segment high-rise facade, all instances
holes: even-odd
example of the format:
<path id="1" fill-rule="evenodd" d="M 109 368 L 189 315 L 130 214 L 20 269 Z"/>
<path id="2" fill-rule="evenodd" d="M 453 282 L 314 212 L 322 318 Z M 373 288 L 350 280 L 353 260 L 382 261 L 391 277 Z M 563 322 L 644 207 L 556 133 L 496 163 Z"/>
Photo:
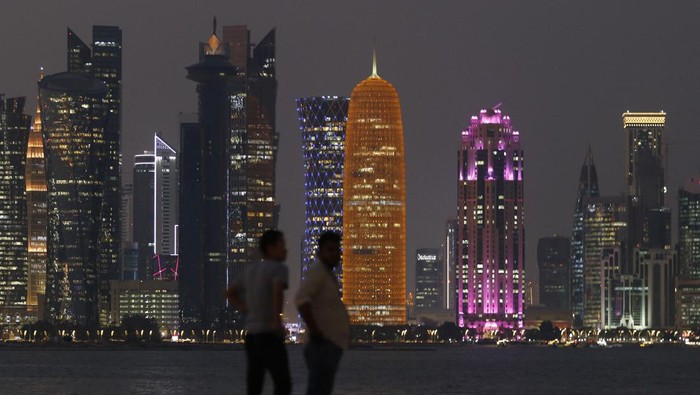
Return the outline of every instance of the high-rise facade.
<path id="1" fill-rule="evenodd" d="M 133 218 L 133 240 L 139 252 L 138 265 L 138 278 L 142 280 L 147 280 L 153 272 L 153 268 L 151 267 L 153 255 L 153 227 L 155 159 L 153 152 L 145 152 L 134 156 L 133 179 L 133 197 L 132 202 Z"/>
<path id="2" fill-rule="evenodd" d="M 457 271 L 458 297 L 458 326 L 489 330 L 501 327 L 520 328 L 523 322 L 524 274 L 524 216 L 523 163 L 524 159 L 519 132 L 513 129 L 510 119 L 496 107 L 482 110 L 478 116 L 473 116 L 468 129 L 462 132 L 461 147 L 458 157 L 458 229 L 459 249 Z"/>
<path id="3" fill-rule="evenodd" d="M 194 222 L 182 217 L 199 217 L 197 228 L 183 228 L 183 238 L 188 241 L 201 243 L 193 261 L 184 264 L 193 266 L 202 271 L 202 285 L 201 298 L 195 302 L 199 310 L 193 319 L 200 320 L 206 324 L 223 323 L 226 318 L 226 308 L 225 301 L 221 296 L 225 291 L 228 280 L 228 257 L 229 235 L 228 231 L 229 205 L 228 189 L 230 169 L 229 151 L 231 135 L 232 113 L 231 91 L 238 72 L 237 68 L 230 63 L 226 54 L 226 46 L 214 32 L 204 46 L 204 54 L 200 62 L 187 68 L 187 78 L 197 83 L 199 135 L 191 137 L 201 140 L 196 145 L 188 146 L 182 145 L 182 151 L 200 148 L 197 154 L 199 190 L 190 190 L 198 201 L 193 207 L 184 207 L 180 214 L 183 225 Z M 183 155 L 183 165 L 189 167 L 195 164 L 184 162 L 191 155 Z M 195 238 L 195 233 L 201 233 L 201 238 Z M 184 249 L 196 246 L 183 245 Z M 194 212 L 195 206 L 202 211 Z"/>
<path id="4" fill-rule="evenodd" d="M 98 258 L 99 271 L 102 273 L 99 286 L 100 323 L 107 325 L 112 319 L 109 315 L 110 303 L 109 281 L 118 277 L 120 242 L 120 215 L 119 211 L 121 198 L 120 163 L 120 149 L 122 108 L 121 103 L 122 68 L 122 30 L 116 26 L 92 26 L 92 45 L 90 49 L 69 27 L 67 34 L 67 60 L 68 72 L 85 74 L 101 80 L 107 86 L 108 92 L 102 103 L 110 120 L 104 131 L 105 146 L 104 193 L 100 217 L 100 254 Z"/>
<path id="5" fill-rule="evenodd" d="M 599 328 L 604 320 L 600 309 L 604 302 L 602 295 L 602 277 L 604 260 L 612 251 L 623 247 L 627 237 L 627 206 L 625 197 L 593 197 L 585 199 L 584 204 L 583 234 L 584 280 L 584 299 L 583 326 L 589 328 Z"/>
<path id="6" fill-rule="evenodd" d="M 682 277 L 694 280 L 700 280 L 700 177 L 696 177 L 687 181 L 685 185 L 678 191 L 678 214 L 679 256 Z"/>
<path id="7" fill-rule="evenodd" d="M 589 148 L 580 172 L 577 196 L 574 215 L 573 228 L 571 240 L 571 266 L 570 305 L 574 318 L 574 326 L 581 326 L 583 322 L 584 300 L 584 219 L 586 207 L 585 201 L 589 198 L 595 198 L 600 196 L 596 168 L 593 159 L 592 150 Z"/>
<path id="8" fill-rule="evenodd" d="M 349 98 L 332 96 L 297 98 L 297 108 L 302 136 L 305 177 L 305 230 L 302 245 L 302 278 L 309 266 L 315 261 L 318 250 L 318 238 L 323 232 L 332 231 L 341 234 L 343 225 L 343 176 L 345 137 Z M 338 276 L 342 276 L 342 266 L 337 268 Z"/>
<path id="9" fill-rule="evenodd" d="M 251 42 L 249 29 L 243 25 L 224 26 L 222 40 L 230 63 L 236 67 L 238 76 L 230 91 L 231 114 L 228 179 L 229 214 L 228 231 L 228 278 L 232 279 L 241 275 L 247 264 L 259 259 L 258 240 L 265 230 L 277 227 L 280 208 L 276 200 L 276 166 L 279 135 L 276 128 L 276 100 L 277 94 L 276 63 L 276 34 L 273 28 L 256 45 Z"/>
<path id="10" fill-rule="evenodd" d="M 0 318 L 4 321 L 14 320 L 16 316 L 25 314 L 27 306 L 27 283 L 28 271 L 27 260 L 28 254 L 27 245 L 27 197 L 25 187 L 25 179 L 26 153 L 31 124 L 31 116 L 24 114 L 25 97 L 7 98 L 0 94 L 0 201 L 0 271 Z"/>
<path id="11" fill-rule="evenodd" d="M 32 129 L 29 135 L 26 156 L 26 169 L 25 173 L 27 204 L 28 250 L 27 307 L 28 311 L 37 313 L 38 318 L 43 316 L 44 297 L 46 286 L 47 256 L 47 191 L 46 168 L 42 135 L 41 112 L 38 101 Z"/>
<path id="12" fill-rule="evenodd" d="M 109 110 L 104 104 L 109 92 L 107 85 L 102 81 L 84 74 L 67 72 L 46 76 L 39 82 L 40 102 L 43 136 L 45 145 L 48 201 L 48 234 L 47 247 L 48 261 L 46 295 L 46 313 L 51 321 L 68 321 L 94 327 L 99 324 L 103 312 L 109 310 L 109 306 L 102 305 L 102 283 L 110 279 L 111 272 L 103 269 L 104 255 L 111 255 L 111 249 L 104 243 L 105 227 L 111 224 L 104 224 L 105 185 L 109 168 L 108 132 L 115 118 L 109 115 Z"/>
<path id="13" fill-rule="evenodd" d="M 352 91 L 348 112 L 345 151 L 343 210 L 344 263 L 343 272 L 343 298 L 349 312 L 351 322 L 355 324 L 404 324 L 406 320 L 406 230 L 405 163 L 403 130 L 399 97 L 394 87 L 387 81 L 377 76 L 375 59 L 372 75 L 358 84 Z"/>
<path id="14" fill-rule="evenodd" d="M 143 280 L 151 280 L 158 271 L 157 266 L 158 256 L 165 256 L 176 255 L 177 240 L 176 235 L 178 227 L 177 223 L 179 195 L 178 190 L 178 177 L 177 152 L 162 138 L 158 134 L 154 134 L 152 151 L 147 151 L 142 154 L 135 155 L 133 186 L 134 238 L 140 252 L 139 264 L 140 272 L 139 278 Z"/>
<path id="15" fill-rule="evenodd" d="M 626 112 L 622 114 L 625 140 L 625 167 L 626 193 L 630 202 L 629 215 L 630 244 L 634 247 L 645 249 L 656 248 L 671 249 L 671 219 L 670 210 L 667 205 L 667 146 L 665 142 L 665 128 L 666 116 L 665 112 L 651 113 Z"/>
<path id="16" fill-rule="evenodd" d="M 539 273 L 539 303 L 551 308 L 562 310 L 569 310 L 570 264 L 570 254 L 571 250 L 569 238 L 560 236 L 553 236 L 540 238 L 537 245 L 537 261 Z"/>
<path id="17" fill-rule="evenodd" d="M 416 250 L 415 263 L 415 309 L 438 309 L 443 307 L 444 291 L 444 285 L 443 264 L 441 258 L 439 249 L 431 248 L 423 248 Z"/>
<path id="18" fill-rule="evenodd" d="M 455 218 L 446 220 L 445 238 L 443 246 L 443 258 L 444 268 L 443 270 L 445 291 L 444 300 L 444 308 L 456 312 L 457 289 L 456 267 L 457 267 L 459 246 L 458 239 L 458 220 Z"/>

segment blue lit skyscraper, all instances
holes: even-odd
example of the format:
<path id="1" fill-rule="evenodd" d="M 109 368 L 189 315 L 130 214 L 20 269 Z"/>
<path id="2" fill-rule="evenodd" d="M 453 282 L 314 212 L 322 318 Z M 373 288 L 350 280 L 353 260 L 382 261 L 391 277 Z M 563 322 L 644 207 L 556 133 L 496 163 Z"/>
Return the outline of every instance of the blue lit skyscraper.
<path id="1" fill-rule="evenodd" d="M 580 326 L 582 323 L 584 307 L 584 226 L 585 202 L 587 198 L 594 198 L 600 196 L 596 169 L 593 159 L 592 152 L 590 146 L 581 169 L 576 203 L 574 217 L 573 229 L 571 241 L 571 297 L 570 306 L 574 315 L 575 325 Z"/>
<path id="2" fill-rule="evenodd" d="M 302 244 L 302 277 L 310 264 L 314 261 L 318 247 L 318 238 L 323 231 L 331 231 L 342 233 L 344 145 L 349 98 L 332 96 L 297 98 L 297 108 L 302 135 L 305 173 L 305 210 L 306 214 L 304 238 Z"/>

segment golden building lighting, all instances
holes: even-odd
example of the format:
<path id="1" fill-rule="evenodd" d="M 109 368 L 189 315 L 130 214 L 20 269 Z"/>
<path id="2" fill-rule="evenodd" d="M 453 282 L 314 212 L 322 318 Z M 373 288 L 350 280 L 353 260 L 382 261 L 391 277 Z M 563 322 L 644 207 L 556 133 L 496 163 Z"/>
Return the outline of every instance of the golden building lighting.
<path id="1" fill-rule="evenodd" d="M 377 75 L 375 55 L 372 75 L 357 85 L 352 92 L 348 115 L 345 152 L 344 193 L 343 211 L 344 255 L 343 299 L 347 306 L 353 324 L 406 324 L 405 289 L 406 285 L 405 166 L 403 131 L 400 104 L 397 92 L 391 84 Z"/>
<path id="2" fill-rule="evenodd" d="M 27 309 L 31 312 L 36 312 L 40 318 L 43 312 L 39 308 L 43 303 L 46 281 L 47 249 L 47 190 L 44 152 L 42 135 L 41 110 L 38 101 L 33 127 L 29 134 L 26 157 L 26 168 L 25 172 L 27 204 L 28 236 L 28 275 L 27 298 Z M 43 70 L 40 78 L 43 78 Z"/>

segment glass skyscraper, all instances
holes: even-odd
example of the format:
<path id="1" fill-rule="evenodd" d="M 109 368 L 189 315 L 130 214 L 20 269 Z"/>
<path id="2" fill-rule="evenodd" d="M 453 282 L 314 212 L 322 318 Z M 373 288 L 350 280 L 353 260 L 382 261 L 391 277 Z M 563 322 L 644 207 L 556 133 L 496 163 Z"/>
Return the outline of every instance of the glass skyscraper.
<path id="1" fill-rule="evenodd" d="M 651 113 L 624 112 L 622 116 L 625 135 L 625 160 L 626 192 L 630 200 L 629 219 L 631 245 L 645 249 L 656 248 L 671 249 L 671 221 L 670 210 L 667 205 L 667 185 L 666 180 L 667 158 L 667 146 L 665 142 L 665 126 L 666 116 L 665 112 Z"/>
<path id="2" fill-rule="evenodd" d="M 565 310 L 569 310 L 570 264 L 570 254 L 571 250 L 569 238 L 560 236 L 553 236 L 540 238 L 537 245 L 537 259 L 539 275 L 539 303 L 554 309 Z"/>
<path id="3" fill-rule="evenodd" d="M 14 321 L 18 315 L 24 315 L 27 304 L 27 278 L 28 274 L 27 259 L 27 201 L 25 187 L 26 150 L 31 126 L 31 116 L 24 114 L 25 97 L 10 98 L 0 95 L 0 201 L 0 260 L 0 319 Z"/>
<path id="4" fill-rule="evenodd" d="M 603 302 L 601 288 L 604 259 L 616 248 L 620 248 L 627 239 L 627 209 L 626 198 L 621 197 L 607 197 L 587 198 L 584 202 L 583 240 L 584 262 L 584 305 L 583 326 L 587 328 L 600 328 L 604 318 L 601 309 Z"/>
<path id="5" fill-rule="evenodd" d="M 443 307 L 442 301 L 444 292 L 443 273 L 444 267 L 440 255 L 440 250 L 432 248 L 424 248 L 416 250 L 415 283 L 415 309 L 437 309 Z"/>
<path id="6" fill-rule="evenodd" d="M 689 179 L 686 183 L 678 192 L 679 257 L 682 277 L 695 280 L 700 280 L 700 177 Z"/>
<path id="7" fill-rule="evenodd" d="M 458 220 L 455 218 L 446 220 L 445 241 L 443 245 L 443 249 L 444 271 L 443 269 L 445 291 L 444 300 L 444 308 L 456 312 L 457 288 L 456 268 L 458 260 L 459 243 L 458 242 Z"/>
<path id="8" fill-rule="evenodd" d="M 586 208 L 585 203 L 586 199 L 600 197 L 596 168 L 593 159 L 592 150 L 589 148 L 583 164 L 580 173 L 573 225 L 573 229 L 571 241 L 571 288 L 570 303 L 574 319 L 574 324 L 577 328 L 583 324 L 584 297 L 584 216 Z"/>
<path id="9" fill-rule="evenodd" d="M 343 211 L 344 264 L 343 271 L 343 299 L 349 311 L 351 324 L 373 324 L 400 325 L 406 323 L 406 228 L 405 165 L 403 129 L 399 97 L 394 87 L 387 81 L 377 76 L 375 59 L 372 75 L 358 84 L 352 91 L 348 113 L 345 152 Z"/>
<path id="10" fill-rule="evenodd" d="M 345 136 L 349 98 L 332 96 L 297 98 L 297 108 L 302 136 L 305 177 L 305 231 L 302 246 L 302 278 L 308 267 L 316 260 L 318 248 L 318 238 L 324 231 L 331 231 L 342 234 L 343 220 L 343 175 Z M 342 266 L 337 268 L 338 275 L 342 276 Z"/>
<path id="11" fill-rule="evenodd" d="M 109 310 L 109 306 L 101 306 L 100 285 L 106 280 L 108 285 L 111 272 L 103 270 L 104 254 L 111 255 L 111 250 L 103 243 L 110 224 L 104 222 L 105 186 L 109 172 L 108 130 L 114 127 L 110 123 L 116 119 L 109 115 L 109 110 L 104 104 L 109 94 L 109 89 L 103 81 L 84 74 L 66 72 L 45 76 L 39 84 L 42 125 L 45 147 L 48 188 L 48 237 L 47 244 L 48 262 L 46 296 L 46 313 L 51 321 L 68 321 L 92 327 L 99 325 L 101 311 Z"/>
<path id="12" fill-rule="evenodd" d="M 100 322 L 105 325 L 111 321 L 109 316 L 110 302 L 109 281 L 118 277 L 119 268 L 120 234 L 120 216 L 119 212 L 121 196 L 120 191 L 120 153 L 121 119 L 122 110 L 121 101 L 122 67 L 122 30 L 116 26 L 97 26 L 92 26 L 92 49 L 86 44 L 69 28 L 67 34 L 67 71 L 89 75 L 104 82 L 108 89 L 108 93 L 101 104 L 106 109 L 107 115 L 111 119 L 104 131 L 105 147 L 104 194 L 100 217 L 101 217 L 99 270 L 102 274 L 99 287 Z"/>
<path id="13" fill-rule="evenodd" d="M 140 252 L 139 264 L 140 272 L 139 277 L 143 280 L 151 280 L 158 271 L 157 264 L 160 255 L 166 256 L 176 255 L 177 239 L 176 241 L 178 205 L 178 179 L 177 152 L 165 141 L 158 134 L 154 134 L 152 150 L 135 156 L 133 187 L 134 239 Z"/>
<path id="14" fill-rule="evenodd" d="M 524 249 L 523 154 L 519 132 L 513 129 L 509 116 L 503 115 L 498 107 L 481 110 L 478 116 L 472 116 L 468 129 L 462 132 L 458 163 L 458 232 L 459 248 L 457 272 L 458 296 L 458 326 L 492 331 L 501 327 L 520 328 L 523 323 L 524 269 Z"/>

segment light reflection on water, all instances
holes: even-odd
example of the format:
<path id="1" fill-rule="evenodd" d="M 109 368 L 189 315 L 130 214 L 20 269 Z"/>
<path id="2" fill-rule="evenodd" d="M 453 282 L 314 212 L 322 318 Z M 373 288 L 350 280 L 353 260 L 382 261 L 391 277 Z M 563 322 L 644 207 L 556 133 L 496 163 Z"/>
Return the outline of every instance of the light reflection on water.
<path id="1" fill-rule="evenodd" d="M 378 394 L 394 395 L 411 394 L 520 393 L 641 393 L 696 393 L 700 380 L 697 369 L 700 364 L 700 348 L 676 347 L 593 349 L 562 349 L 528 346 L 513 346 L 506 348 L 484 347 L 449 348 L 440 346 L 432 350 L 350 350 L 344 357 L 337 380 L 336 393 L 341 395 Z M 245 394 L 245 354 L 239 350 L 183 348 L 176 350 L 151 349 L 139 350 L 120 348 L 112 350 L 96 349 L 38 350 L 34 348 L 12 349 L 0 346 L 0 393 L 111 394 Z M 300 346 L 291 346 L 289 350 L 295 394 L 304 394 L 306 373 Z M 271 383 L 268 379 L 265 393 L 271 393 Z"/>

